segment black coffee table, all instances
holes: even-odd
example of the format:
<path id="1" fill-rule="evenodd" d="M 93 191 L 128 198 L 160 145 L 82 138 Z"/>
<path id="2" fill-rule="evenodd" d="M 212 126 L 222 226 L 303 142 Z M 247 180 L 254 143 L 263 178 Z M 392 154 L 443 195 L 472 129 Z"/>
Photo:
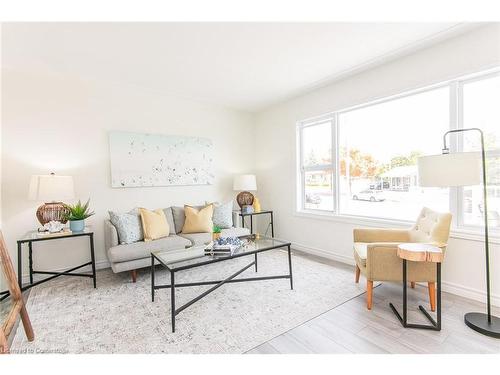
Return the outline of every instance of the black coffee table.
<path id="1" fill-rule="evenodd" d="M 170 288 L 171 292 L 171 310 L 172 332 L 175 332 L 175 316 L 187 308 L 223 285 L 229 283 L 253 281 L 277 279 L 289 279 L 291 289 L 293 289 L 292 267 L 291 254 L 291 243 L 267 237 L 250 235 L 239 237 L 248 244 L 238 249 L 231 255 L 227 255 L 221 256 L 205 255 L 205 245 L 201 246 L 195 246 L 187 249 L 183 248 L 175 251 L 155 251 L 151 252 L 151 295 L 153 303 L 156 289 Z M 221 280 L 195 282 L 175 284 L 175 273 L 181 271 L 219 262 L 227 261 L 232 259 L 254 255 L 254 260 L 238 271 Z M 257 272 L 257 257 L 258 253 L 281 248 L 285 248 L 288 253 L 288 259 L 289 273 L 285 275 L 264 276 L 260 277 L 240 278 L 234 279 L 250 267 L 255 266 L 255 272 Z M 182 287 L 202 286 L 203 285 L 213 285 L 212 287 L 183 305 L 177 308 L 175 306 L 175 288 Z M 170 272 L 170 284 L 166 285 L 155 285 L 155 264 L 159 263 Z"/>

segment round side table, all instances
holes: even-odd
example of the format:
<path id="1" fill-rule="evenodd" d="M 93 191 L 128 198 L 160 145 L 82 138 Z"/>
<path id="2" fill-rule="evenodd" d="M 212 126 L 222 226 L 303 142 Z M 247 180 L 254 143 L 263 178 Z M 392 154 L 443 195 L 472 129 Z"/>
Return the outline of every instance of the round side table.
<path id="1" fill-rule="evenodd" d="M 404 328 L 414 328 L 435 330 L 440 331 L 441 329 L 441 262 L 443 261 L 444 255 L 440 248 L 432 245 L 420 243 L 405 243 L 398 246 L 397 254 L 403 261 L 403 315 L 402 317 L 392 303 L 389 304 L 391 308 Z M 435 321 L 422 305 L 419 305 L 419 309 L 426 317 L 430 321 L 431 325 L 418 324 L 408 323 L 407 318 L 407 261 L 416 262 L 429 262 L 436 263 L 437 285 L 437 321 Z"/>

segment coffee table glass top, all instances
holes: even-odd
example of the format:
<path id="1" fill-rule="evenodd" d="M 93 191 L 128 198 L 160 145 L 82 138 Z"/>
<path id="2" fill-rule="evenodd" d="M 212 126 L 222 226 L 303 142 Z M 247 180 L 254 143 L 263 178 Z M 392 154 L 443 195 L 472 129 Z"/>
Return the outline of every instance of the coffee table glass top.
<path id="1" fill-rule="evenodd" d="M 176 250 L 170 250 L 152 251 L 151 254 L 170 270 L 195 267 L 198 265 L 216 262 L 226 259 L 234 258 L 259 252 L 288 246 L 290 243 L 272 238 L 261 236 L 257 238 L 253 235 L 239 237 L 246 243 L 243 246 L 237 249 L 230 255 L 206 255 L 205 252 L 206 245 L 199 245 L 188 248 L 184 248 Z"/>

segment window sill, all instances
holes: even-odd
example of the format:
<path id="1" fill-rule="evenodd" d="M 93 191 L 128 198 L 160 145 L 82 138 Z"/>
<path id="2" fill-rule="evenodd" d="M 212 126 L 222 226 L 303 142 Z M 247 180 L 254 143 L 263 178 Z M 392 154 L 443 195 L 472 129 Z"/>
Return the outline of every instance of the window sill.
<path id="1" fill-rule="evenodd" d="M 407 228 L 415 224 L 412 221 L 398 220 L 369 217 L 364 217 L 349 215 L 335 215 L 329 212 L 317 212 L 306 210 L 301 211 L 295 211 L 294 216 L 302 218 L 317 220 L 323 220 L 348 224 L 372 227 L 391 228 Z M 473 241 L 484 242 L 484 232 L 480 230 L 474 230 L 458 228 L 451 228 L 450 237 L 456 239 L 460 239 Z M 492 244 L 500 244 L 500 233 L 490 231 L 489 238 L 489 242 Z"/>

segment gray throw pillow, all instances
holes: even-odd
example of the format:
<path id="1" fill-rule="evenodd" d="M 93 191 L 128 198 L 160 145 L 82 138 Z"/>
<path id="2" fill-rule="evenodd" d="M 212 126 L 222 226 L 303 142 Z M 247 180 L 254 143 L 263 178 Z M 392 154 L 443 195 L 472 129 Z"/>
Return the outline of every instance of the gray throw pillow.
<path id="1" fill-rule="evenodd" d="M 231 228 L 233 225 L 233 219 L 232 215 L 233 207 L 233 203 L 234 202 L 230 201 L 222 204 L 214 203 L 213 219 L 214 225 L 224 229 Z"/>
<path id="2" fill-rule="evenodd" d="M 141 220 L 137 210 L 133 210 L 128 213 L 118 213 L 109 211 L 110 220 L 112 224 L 116 227 L 120 244 L 128 244 L 140 241 L 144 239 Z"/>
<path id="3" fill-rule="evenodd" d="M 176 234 L 175 226 L 174 221 L 172 207 L 168 207 L 163 209 L 164 212 L 169 226 L 170 232 L 168 233 L 172 234 Z"/>

